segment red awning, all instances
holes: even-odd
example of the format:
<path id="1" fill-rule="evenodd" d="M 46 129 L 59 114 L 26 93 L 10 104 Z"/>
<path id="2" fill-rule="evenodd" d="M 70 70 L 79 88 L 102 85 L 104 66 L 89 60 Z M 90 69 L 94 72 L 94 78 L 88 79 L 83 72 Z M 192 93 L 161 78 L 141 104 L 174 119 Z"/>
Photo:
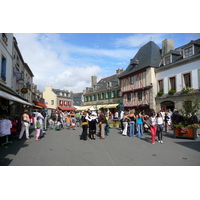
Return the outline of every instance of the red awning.
<path id="1" fill-rule="evenodd" d="M 58 107 L 59 109 L 64 111 L 68 111 L 77 110 L 73 107 Z"/>
<path id="2" fill-rule="evenodd" d="M 45 107 L 47 107 L 45 103 L 44 105 L 44 103 L 33 100 L 34 103 L 38 106 L 40 106 L 44 108 Z"/>

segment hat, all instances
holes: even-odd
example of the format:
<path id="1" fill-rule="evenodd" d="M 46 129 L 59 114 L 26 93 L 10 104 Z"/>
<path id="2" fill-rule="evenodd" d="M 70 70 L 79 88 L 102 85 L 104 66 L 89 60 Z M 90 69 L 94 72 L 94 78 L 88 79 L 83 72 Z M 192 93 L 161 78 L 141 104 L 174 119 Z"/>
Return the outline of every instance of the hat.
<path id="1" fill-rule="evenodd" d="M 38 121 L 41 117 L 39 116 L 37 117 Z"/>

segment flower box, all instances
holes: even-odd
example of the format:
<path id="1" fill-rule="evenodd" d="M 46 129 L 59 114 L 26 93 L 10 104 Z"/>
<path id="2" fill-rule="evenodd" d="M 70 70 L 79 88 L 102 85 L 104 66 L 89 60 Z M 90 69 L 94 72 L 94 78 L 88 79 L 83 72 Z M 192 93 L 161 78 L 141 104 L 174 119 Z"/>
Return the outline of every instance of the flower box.
<path id="1" fill-rule="evenodd" d="M 197 129 L 193 128 L 189 128 L 185 131 L 181 131 L 183 130 L 180 128 L 174 128 L 174 138 L 178 137 L 185 138 L 189 138 L 196 139 L 197 137 L 197 133 L 196 135 Z"/>

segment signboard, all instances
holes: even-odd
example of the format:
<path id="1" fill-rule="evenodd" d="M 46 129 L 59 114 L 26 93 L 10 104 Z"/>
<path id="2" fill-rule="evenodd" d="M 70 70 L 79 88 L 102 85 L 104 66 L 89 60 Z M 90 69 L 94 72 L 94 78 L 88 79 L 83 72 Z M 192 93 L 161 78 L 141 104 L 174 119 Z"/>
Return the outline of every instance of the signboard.
<path id="1" fill-rule="evenodd" d="M 27 88 L 23 88 L 22 87 L 21 92 L 24 94 L 28 93 L 28 89 Z"/>

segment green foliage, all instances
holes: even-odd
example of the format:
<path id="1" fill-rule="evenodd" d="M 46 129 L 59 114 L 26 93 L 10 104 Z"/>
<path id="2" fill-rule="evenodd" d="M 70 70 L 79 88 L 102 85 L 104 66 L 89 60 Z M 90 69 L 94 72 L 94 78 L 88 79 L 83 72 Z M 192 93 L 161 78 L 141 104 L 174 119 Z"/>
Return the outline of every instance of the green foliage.
<path id="1" fill-rule="evenodd" d="M 170 95 L 174 95 L 176 92 L 176 90 L 169 90 L 168 94 Z"/>
<path id="2" fill-rule="evenodd" d="M 162 96 L 163 94 L 163 92 L 158 92 L 157 94 L 158 96 Z"/>

